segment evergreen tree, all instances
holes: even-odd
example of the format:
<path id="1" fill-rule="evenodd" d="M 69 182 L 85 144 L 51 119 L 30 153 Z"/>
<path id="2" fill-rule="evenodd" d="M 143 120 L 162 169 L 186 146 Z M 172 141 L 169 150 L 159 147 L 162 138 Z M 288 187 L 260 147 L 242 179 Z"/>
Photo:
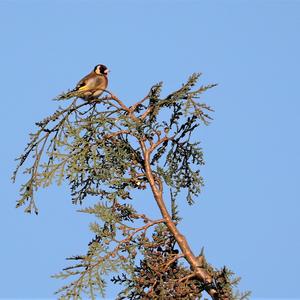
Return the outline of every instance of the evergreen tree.
<path id="1" fill-rule="evenodd" d="M 86 254 L 69 257 L 74 263 L 53 277 L 69 279 L 69 283 L 62 287 L 57 293 L 61 299 L 80 299 L 84 294 L 93 300 L 99 295 L 104 296 L 107 277 L 115 271 L 119 274 L 110 278 L 112 282 L 122 285 L 124 289 L 119 293 L 118 299 L 202 299 L 204 290 L 212 299 L 247 299 L 249 293 L 239 294 L 233 291 L 239 280 L 227 267 L 217 269 L 207 262 L 203 250 L 198 256 L 193 253 L 185 237 L 179 230 L 177 226 L 180 220 L 176 203 L 179 193 L 181 200 L 185 196 L 187 202 L 191 205 L 200 193 L 203 183 L 199 168 L 204 163 L 202 150 L 193 137 L 201 124 L 209 124 L 211 107 L 198 101 L 203 92 L 215 86 L 214 84 L 194 88 L 201 74 L 194 74 L 179 89 L 165 97 L 161 96 L 162 83 L 153 86 L 146 97 L 129 107 L 117 97 L 108 91 L 104 97 L 84 102 L 79 96 L 68 100 L 68 93 L 60 95 L 57 100 L 72 101 L 66 108 L 59 107 L 53 114 L 36 124 L 38 128 L 36 132 L 30 135 L 30 140 L 23 153 L 18 159 L 19 163 L 13 176 L 14 181 L 21 166 L 29 179 L 21 187 L 17 207 L 24 206 L 26 212 L 38 212 L 33 193 L 41 187 L 46 187 L 55 182 L 60 185 L 65 179 L 70 187 L 73 204 L 82 204 L 85 198 L 90 196 L 95 198 L 94 205 L 80 210 L 93 215 L 99 220 L 89 226 L 95 237 L 89 242 Z M 153 206 L 157 205 L 161 214 L 161 219 L 152 219 L 150 215 L 139 213 L 136 208 L 134 190 L 151 190 L 153 198 Z"/>

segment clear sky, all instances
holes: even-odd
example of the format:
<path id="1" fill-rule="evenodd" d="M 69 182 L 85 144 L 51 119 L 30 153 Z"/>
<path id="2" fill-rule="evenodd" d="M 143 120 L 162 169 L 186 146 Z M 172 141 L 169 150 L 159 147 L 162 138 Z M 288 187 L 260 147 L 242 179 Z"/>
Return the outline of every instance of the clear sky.
<path id="1" fill-rule="evenodd" d="M 299 121 L 299 59 L 300 1 L 255 0 L 219 1 L 64 1 L 0 0 L 1 66 L 1 163 L 0 181 L 1 191 L 0 229 L 1 237 L 0 298 L 51 298 L 53 291 L 63 283 L 49 277 L 67 265 L 64 257 L 83 253 L 91 236 L 88 230 L 89 218 L 76 212 L 77 207 L 72 206 L 67 187 L 52 187 L 37 194 L 40 216 L 24 215 L 23 210 L 14 208 L 19 186 L 11 184 L 10 177 L 15 165 L 14 158 L 22 152 L 35 123 L 53 112 L 58 104 L 50 100 L 61 92 L 70 88 L 97 63 L 105 63 L 110 69 L 110 89 L 129 105 L 145 96 L 150 86 L 162 80 L 165 84 L 165 94 L 178 87 L 194 72 L 203 72 L 202 83 L 217 82 L 219 86 L 206 94 L 204 99 L 215 108 L 214 121 L 209 127 L 203 127 L 199 133 L 207 163 L 203 170 L 206 186 L 194 207 L 181 204 L 183 219 L 181 227 L 196 253 L 204 245 L 208 261 L 220 267 L 225 264 L 242 277 L 241 290 L 251 289 L 255 298 L 300 298 L 299 283 L 300 224 L 299 183 L 300 162 Z M 150 197 L 143 197 L 138 205 L 156 215 L 157 211 Z M 110 286 L 107 297 L 114 297 L 116 289 Z M 18 185 L 23 181 L 20 175 Z"/>

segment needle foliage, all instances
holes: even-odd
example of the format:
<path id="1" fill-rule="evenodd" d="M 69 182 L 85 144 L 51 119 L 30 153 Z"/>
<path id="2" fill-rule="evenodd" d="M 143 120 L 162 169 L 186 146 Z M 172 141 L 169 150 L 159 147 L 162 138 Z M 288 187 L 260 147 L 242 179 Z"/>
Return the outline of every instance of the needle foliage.
<path id="1" fill-rule="evenodd" d="M 226 266 L 218 270 L 206 261 L 203 250 L 198 257 L 194 255 L 185 238 L 176 227 L 180 221 L 176 201 L 185 198 L 188 204 L 192 205 L 201 191 L 203 184 L 200 168 L 204 163 L 202 148 L 195 136 L 198 128 L 210 122 L 212 109 L 202 101 L 202 94 L 209 89 L 214 88 L 215 84 L 196 86 L 201 74 L 196 73 L 189 77 L 186 83 L 177 90 L 165 97 L 161 96 L 162 83 L 154 85 L 145 97 L 131 106 L 127 106 L 117 97 L 108 91 L 103 98 L 86 101 L 76 98 L 68 99 L 65 93 L 56 98 L 67 105 L 59 106 L 54 113 L 36 124 L 38 130 L 30 135 L 30 139 L 23 153 L 18 159 L 18 164 L 13 176 L 13 181 L 21 167 L 28 178 L 20 188 L 20 196 L 16 206 L 25 208 L 25 212 L 39 213 L 34 195 L 39 188 L 48 186 L 54 183 L 60 184 L 64 181 L 68 183 L 73 204 L 84 204 L 85 197 L 93 197 L 94 204 L 79 211 L 96 216 L 96 221 L 89 226 L 95 237 L 90 241 L 84 254 L 68 257 L 71 264 L 53 277 L 67 280 L 66 284 L 57 291 L 58 299 L 81 299 L 86 296 L 93 300 L 100 295 L 104 297 L 107 279 L 122 286 L 118 299 L 202 299 L 205 293 L 213 299 L 247 299 L 249 293 L 237 294 L 233 290 L 239 280 Z M 153 197 L 142 201 L 153 201 L 153 206 L 157 205 L 161 213 L 161 219 L 155 219 L 137 211 L 135 203 L 135 191 L 148 189 L 152 192 Z M 171 210 L 166 209 L 171 202 Z"/>

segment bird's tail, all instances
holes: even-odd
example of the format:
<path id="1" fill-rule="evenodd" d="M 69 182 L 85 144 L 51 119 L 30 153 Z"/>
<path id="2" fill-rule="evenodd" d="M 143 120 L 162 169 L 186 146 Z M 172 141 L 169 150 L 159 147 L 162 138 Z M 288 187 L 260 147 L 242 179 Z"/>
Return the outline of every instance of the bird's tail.
<path id="1" fill-rule="evenodd" d="M 64 92 L 57 96 L 54 100 L 62 100 L 69 99 L 75 97 L 80 97 L 82 94 L 83 93 L 79 91 L 76 89 L 72 89 L 74 90 L 70 90 L 66 92 Z"/>

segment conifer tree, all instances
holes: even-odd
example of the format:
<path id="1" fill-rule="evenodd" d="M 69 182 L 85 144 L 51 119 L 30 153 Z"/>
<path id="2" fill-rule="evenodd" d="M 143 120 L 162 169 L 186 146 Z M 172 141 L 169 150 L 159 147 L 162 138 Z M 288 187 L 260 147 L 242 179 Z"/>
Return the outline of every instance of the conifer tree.
<path id="1" fill-rule="evenodd" d="M 67 279 L 68 283 L 61 287 L 56 293 L 60 299 L 81 299 L 84 295 L 94 300 L 99 295 L 104 296 L 107 279 L 122 286 L 118 299 L 203 299 L 206 293 L 212 299 L 248 299 L 249 292 L 240 294 L 234 288 L 240 280 L 226 267 L 218 269 L 207 263 L 203 249 L 199 255 L 195 255 L 185 237 L 179 230 L 177 225 L 181 221 L 176 203 L 184 197 L 191 206 L 197 198 L 203 185 L 203 180 L 199 169 L 204 163 L 203 152 L 194 136 L 200 125 L 207 125 L 211 119 L 212 108 L 198 100 L 205 91 L 215 86 L 214 84 L 195 87 L 201 74 L 193 74 L 179 89 L 165 97 L 161 96 L 162 83 L 154 85 L 143 99 L 129 106 L 108 90 L 103 98 L 86 101 L 81 100 L 79 94 L 69 100 L 67 93 L 61 95 L 55 100 L 64 101 L 68 105 L 59 108 L 50 116 L 37 123 L 37 131 L 30 135 L 30 140 L 23 153 L 18 159 L 19 163 L 13 175 L 13 181 L 21 167 L 29 178 L 21 187 L 16 207 L 25 206 L 25 212 L 39 212 L 33 195 L 37 189 L 48 186 L 55 182 L 60 185 L 64 180 L 69 184 L 73 204 L 83 204 L 86 197 L 94 197 L 94 205 L 82 208 L 81 212 L 94 215 L 98 221 L 89 225 L 94 237 L 89 243 L 85 254 L 68 257 L 74 263 L 53 277 Z M 140 192 L 151 191 L 152 198 L 137 201 L 152 201 L 153 205 L 158 207 L 161 214 L 160 219 L 152 219 L 151 212 L 147 215 L 136 210 L 135 193 L 138 189 Z"/>

